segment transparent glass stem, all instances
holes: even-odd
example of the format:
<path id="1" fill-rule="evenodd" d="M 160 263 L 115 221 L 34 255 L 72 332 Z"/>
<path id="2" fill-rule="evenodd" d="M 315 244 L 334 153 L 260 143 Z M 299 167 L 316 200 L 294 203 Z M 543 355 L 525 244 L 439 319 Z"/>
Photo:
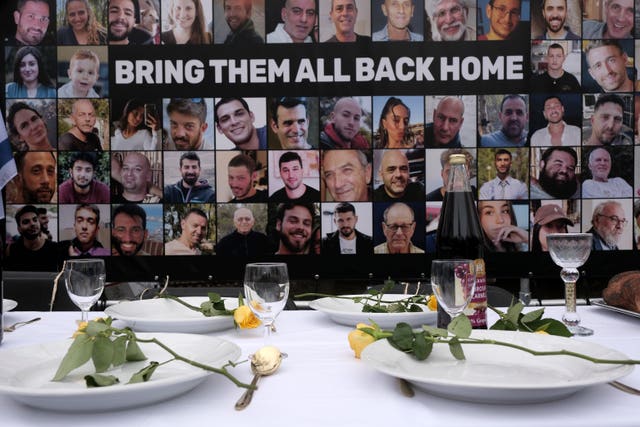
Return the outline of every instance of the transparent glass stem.
<path id="1" fill-rule="evenodd" d="M 88 322 L 89 312 L 88 310 L 81 309 L 81 322 Z"/>
<path id="2" fill-rule="evenodd" d="M 565 268 L 562 269 L 561 276 L 565 284 L 565 312 L 562 317 L 563 322 L 574 335 L 579 335 L 584 336 L 593 334 L 593 330 L 580 326 L 581 319 L 576 310 L 576 283 L 579 276 L 578 270 L 574 268 Z"/>
<path id="3" fill-rule="evenodd" d="M 263 321 L 265 331 L 264 334 L 264 344 L 266 345 L 270 345 L 271 343 L 272 333 L 272 329 L 274 321 L 275 320 L 272 320 L 268 321 Z"/>

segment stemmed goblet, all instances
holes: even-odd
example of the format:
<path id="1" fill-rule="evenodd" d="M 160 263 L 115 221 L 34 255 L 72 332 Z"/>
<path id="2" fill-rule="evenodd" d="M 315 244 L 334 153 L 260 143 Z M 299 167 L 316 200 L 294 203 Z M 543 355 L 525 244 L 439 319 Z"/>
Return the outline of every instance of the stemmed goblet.
<path id="1" fill-rule="evenodd" d="M 246 302 L 255 315 L 262 321 L 265 327 L 265 341 L 268 343 L 271 334 L 272 326 L 279 313 L 283 310 L 287 300 L 289 292 L 289 280 L 287 267 L 286 263 L 268 262 L 263 263 L 250 263 L 246 265 L 244 280 L 244 291 Z"/>
<path id="2" fill-rule="evenodd" d="M 81 321 L 85 322 L 88 321 L 88 313 L 91 307 L 95 304 L 102 294 L 104 287 L 106 277 L 104 260 L 92 258 L 90 259 L 73 259 L 64 261 L 63 274 L 67 291 L 72 302 L 81 309 L 82 313 Z"/>
<path id="3" fill-rule="evenodd" d="M 431 270 L 431 283 L 433 291 L 437 299 L 438 303 L 452 318 L 462 313 L 474 295 L 476 283 L 475 261 L 468 259 L 441 259 L 432 261 Z"/>
<path id="4" fill-rule="evenodd" d="M 579 325 L 580 323 L 580 318 L 576 310 L 576 283 L 580 275 L 577 268 L 583 265 L 587 260 L 590 254 L 592 245 L 592 234 L 588 233 L 554 233 L 546 235 L 547 243 L 549 252 L 554 263 L 562 268 L 560 275 L 565 285 L 565 302 L 566 310 L 562 318 L 569 331 L 575 335 L 584 336 L 593 335 L 593 330 Z"/>

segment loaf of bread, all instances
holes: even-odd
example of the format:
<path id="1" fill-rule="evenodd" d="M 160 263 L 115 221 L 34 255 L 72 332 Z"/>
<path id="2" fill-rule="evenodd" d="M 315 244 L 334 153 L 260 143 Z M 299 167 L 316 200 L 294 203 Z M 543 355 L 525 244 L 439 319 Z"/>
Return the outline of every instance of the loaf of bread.
<path id="1" fill-rule="evenodd" d="M 608 283 L 607 287 L 603 291 L 603 300 L 609 305 L 640 313 L 640 270 L 633 270 L 620 273 L 612 277 Z"/>

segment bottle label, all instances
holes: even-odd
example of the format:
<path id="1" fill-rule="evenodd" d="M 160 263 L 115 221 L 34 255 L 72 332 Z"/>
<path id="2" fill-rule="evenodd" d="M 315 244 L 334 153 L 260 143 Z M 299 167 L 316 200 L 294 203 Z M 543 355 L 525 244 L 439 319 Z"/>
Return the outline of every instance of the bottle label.
<path id="1" fill-rule="evenodd" d="M 473 329 L 487 329 L 487 319 L 486 315 L 487 305 L 486 275 L 485 264 L 483 259 L 480 258 L 475 260 L 476 274 L 476 286 L 474 296 L 463 313 L 470 319 Z"/>

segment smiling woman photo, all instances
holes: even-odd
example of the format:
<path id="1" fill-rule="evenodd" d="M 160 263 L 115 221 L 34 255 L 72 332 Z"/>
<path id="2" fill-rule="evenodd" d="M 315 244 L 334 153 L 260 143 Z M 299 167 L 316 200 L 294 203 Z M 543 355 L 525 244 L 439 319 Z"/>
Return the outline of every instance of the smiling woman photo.
<path id="1" fill-rule="evenodd" d="M 33 107 L 23 102 L 16 102 L 9 108 L 7 120 L 10 134 L 15 143 L 17 143 L 19 151 L 51 151 L 55 149 L 50 142 L 48 137 L 47 126 L 41 114 Z"/>
<path id="2" fill-rule="evenodd" d="M 7 83 L 6 88 L 6 98 L 56 98 L 56 90 L 53 82 L 47 72 L 42 53 L 37 47 L 29 46 L 23 46 L 16 53 L 14 63 L 13 78 L 13 82 Z"/>
<path id="3" fill-rule="evenodd" d="M 162 44 L 210 44 L 212 40 L 211 34 L 206 31 L 204 11 L 200 0 L 171 0 L 169 5 L 167 21 L 170 29 L 161 33 L 161 38 Z"/>
<path id="4" fill-rule="evenodd" d="M 68 0 L 65 5 L 65 11 L 64 20 L 57 33 L 57 43 L 60 45 L 105 45 L 107 42 L 107 31 L 105 27 L 97 21 L 96 16 L 88 0 Z"/>

